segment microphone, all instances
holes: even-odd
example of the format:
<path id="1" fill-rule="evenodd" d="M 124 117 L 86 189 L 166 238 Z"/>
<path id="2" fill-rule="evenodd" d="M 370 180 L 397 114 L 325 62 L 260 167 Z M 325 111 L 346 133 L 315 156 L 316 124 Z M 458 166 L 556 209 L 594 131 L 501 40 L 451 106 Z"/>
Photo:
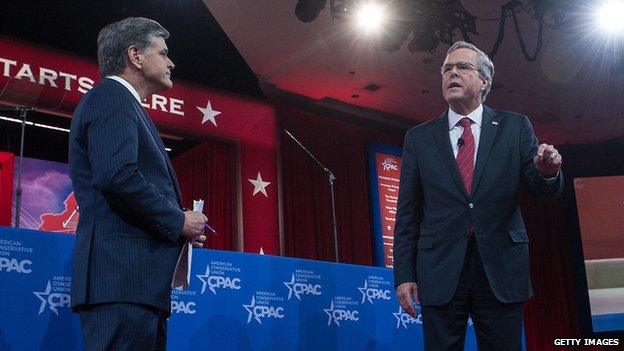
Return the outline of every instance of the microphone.
<path id="1" fill-rule="evenodd" d="M 460 137 L 457 142 L 457 143 L 458 148 L 462 148 L 460 147 L 464 144 L 464 140 Z"/>

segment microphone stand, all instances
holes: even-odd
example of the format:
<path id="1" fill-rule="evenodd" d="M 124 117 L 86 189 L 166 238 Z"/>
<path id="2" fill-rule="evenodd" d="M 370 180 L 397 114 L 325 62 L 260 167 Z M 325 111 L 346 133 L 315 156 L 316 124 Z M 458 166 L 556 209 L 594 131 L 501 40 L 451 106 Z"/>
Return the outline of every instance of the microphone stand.
<path id="1" fill-rule="evenodd" d="M 41 78 L 33 81 L 26 80 L 22 80 L 18 78 L 10 78 L 8 82 L 2 87 L 0 87 L 0 101 L 3 105 L 16 106 L 8 111 L 19 112 L 21 123 L 20 158 L 18 173 L 18 182 L 16 192 L 16 202 L 15 227 L 19 229 L 20 225 L 22 190 L 22 181 L 25 131 L 26 119 L 30 111 L 34 111 L 43 107 L 46 110 L 57 109 L 61 106 L 68 91 L 58 87 L 54 92 L 51 92 L 53 100 L 48 99 L 45 107 L 41 106 L 40 98 L 44 88 L 44 84 L 38 84 L 35 82 L 41 82 Z M 6 110 L 0 110 L 0 112 L 9 112 Z"/>
<path id="2" fill-rule="evenodd" d="M 36 108 L 32 107 L 27 108 L 23 107 L 17 107 L 12 110 L 4 110 L 0 111 L 1 112 L 6 112 L 10 111 L 15 112 L 19 112 L 21 121 L 20 156 L 18 170 L 18 182 L 16 192 L 16 200 L 15 204 L 16 208 L 15 219 L 15 227 L 20 229 L 20 220 L 21 204 L 22 190 L 21 183 L 22 185 L 23 157 L 24 147 L 25 131 L 26 119 L 28 112 L 36 110 Z"/>
<path id="3" fill-rule="evenodd" d="M 296 144 L 306 152 L 323 170 L 327 174 L 329 182 L 331 194 L 332 212 L 332 220 L 333 234 L 335 257 L 336 263 L 339 263 L 338 239 L 337 224 L 336 216 L 335 199 L 335 195 L 334 182 L 336 178 L 330 170 L 326 167 L 297 139 L 291 134 L 288 130 L 284 129 L 285 133 L 292 139 L 296 142 Z"/>

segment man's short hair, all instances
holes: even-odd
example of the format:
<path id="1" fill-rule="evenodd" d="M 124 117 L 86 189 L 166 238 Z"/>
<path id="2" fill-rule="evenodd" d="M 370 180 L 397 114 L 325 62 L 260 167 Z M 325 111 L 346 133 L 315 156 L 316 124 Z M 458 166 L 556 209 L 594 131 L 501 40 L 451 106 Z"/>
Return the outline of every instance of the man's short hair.
<path id="1" fill-rule="evenodd" d="M 493 63 L 489 57 L 481 50 L 474 45 L 463 41 L 458 41 L 453 44 L 449 49 L 447 53 L 447 57 L 452 51 L 463 48 L 472 50 L 477 53 L 477 69 L 481 77 L 486 77 L 487 83 L 486 87 L 482 93 L 482 101 L 486 101 L 485 100 L 491 88 L 493 77 L 495 72 Z"/>
<path id="2" fill-rule="evenodd" d="M 99 71 L 102 78 L 112 75 L 119 75 L 127 68 L 127 50 L 130 46 L 134 46 L 141 50 L 147 49 L 151 45 L 154 38 L 161 37 L 166 40 L 169 36 L 169 32 L 157 22 L 153 20 L 141 17 L 129 17 L 120 21 L 108 25 L 99 32 L 97 43 L 98 48 L 97 52 L 98 56 Z"/>

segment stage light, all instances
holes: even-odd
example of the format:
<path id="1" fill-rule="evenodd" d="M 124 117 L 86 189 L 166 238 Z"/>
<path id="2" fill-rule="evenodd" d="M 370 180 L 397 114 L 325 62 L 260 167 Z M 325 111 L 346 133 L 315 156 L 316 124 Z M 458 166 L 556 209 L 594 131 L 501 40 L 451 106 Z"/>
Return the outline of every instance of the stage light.
<path id="1" fill-rule="evenodd" d="M 335 6 L 334 6 L 332 10 L 332 14 L 334 18 L 340 21 L 346 21 L 350 20 L 353 14 L 352 8 L 342 3 L 340 3 Z"/>
<path id="2" fill-rule="evenodd" d="M 477 34 L 474 16 L 469 13 L 461 4 L 460 0 L 330 0 L 332 19 L 340 21 L 348 21 L 360 27 L 367 32 L 376 32 L 371 41 L 374 47 L 380 50 L 391 52 L 399 50 L 408 38 L 410 33 L 414 30 L 414 35 L 409 47 L 410 51 L 434 51 L 440 43 L 451 45 L 456 41 L 455 34 L 459 31 L 465 41 L 471 41 L 467 33 Z M 325 5 L 327 1 L 313 0 L 298 0 L 295 11 L 299 19 L 304 22 L 310 22 L 316 18 Z"/>
<path id="3" fill-rule="evenodd" d="M 382 25 L 384 21 L 384 12 L 382 7 L 377 4 L 373 3 L 369 3 L 365 4 L 360 5 L 362 6 L 357 10 L 357 23 L 359 27 L 368 32 L 378 30 Z"/>
<path id="4" fill-rule="evenodd" d="M 609 0 L 602 5 L 596 12 L 596 18 L 598 23 L 602 30 L 609 33 L 614 34 L 624 33 L 624 21 L 622 21 L 622 14 L 624 14 L 624 1 L 620 0 Z"/>
<path id="5" fill-rule="evenodd" d="M 303 22 L 307 23 L 312 21 L 317 18 L 322 9 L 325 8 L 326 0 L 299 0 L 296 5 L 295 12 L 297 18 Z"/>

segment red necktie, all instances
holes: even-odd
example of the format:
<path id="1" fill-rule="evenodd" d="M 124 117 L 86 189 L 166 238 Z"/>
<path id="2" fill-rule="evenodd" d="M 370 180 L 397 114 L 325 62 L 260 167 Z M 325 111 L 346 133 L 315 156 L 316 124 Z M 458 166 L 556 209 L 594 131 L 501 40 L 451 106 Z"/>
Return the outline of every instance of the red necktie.
<path id="1" fill-rule="evenodd" d="M 464 183 L 466 190 L 469 195 L 471 194 L 473 178 L 474 164 L 475 143 L 471 128 L 471 121 L 468 117 L 464 117 L 457 123 L 464 128 L 461 137 L 462 142 L 458 142 L 459 148 L 456 160 L 460 174 Z"/>

